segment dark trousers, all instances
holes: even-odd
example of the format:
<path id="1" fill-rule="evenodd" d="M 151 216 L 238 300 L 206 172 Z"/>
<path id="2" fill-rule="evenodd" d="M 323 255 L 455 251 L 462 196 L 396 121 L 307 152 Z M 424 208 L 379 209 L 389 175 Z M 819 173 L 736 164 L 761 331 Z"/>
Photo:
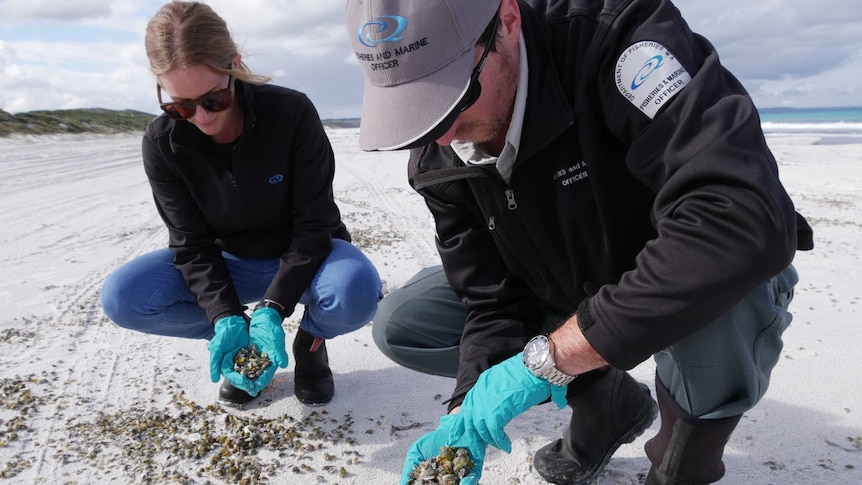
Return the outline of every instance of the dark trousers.
<path id="1" fill-rule="evenodd" d="M 781 335 L 791 322 L 791 314 L 787 311 L 798 276 L 791 266 L 756 289 L 722 316 L 701 330 L 654 355 L 659 378 L 683 410 L 701 419 L 718 419 L 741 414 L 754 406 L 765 395 L 772 369 L 778 361 L 783 344 Z M 466 319 L 466 309 L 449 286 L 441 266 L 421 270 L 401 288 L 386 296 L 380 303 L 373 323 L 373 338 L 382 352 L 399 365 L 428 374 L 455 377 L 458 368 L 460 338 Z M 552 331 L 566 316 L 548 314 L 546 318 L 544 331 Z"/>

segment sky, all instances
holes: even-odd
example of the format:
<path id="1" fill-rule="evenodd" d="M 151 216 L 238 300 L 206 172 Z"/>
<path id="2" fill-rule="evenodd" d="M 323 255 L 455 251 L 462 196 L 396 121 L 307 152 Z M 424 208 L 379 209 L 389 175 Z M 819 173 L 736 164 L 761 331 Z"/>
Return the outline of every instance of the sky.
<path id="1" fill-rule="evenodd" d="M 165 1 L 135 0 L 0 0 L 0 109 L 12 113 L 40 110 L 84 108 L 133 109 L 156 114 L 159 110 L 155 94 L 155 79 L 148 68 L 143 42 L 146 23 Z M 759 108 L 862 106 L 862 26 L 862 10 L 858 0 L 726 0 L 719 2 L 696 0 L 678 0 L 676 4 L 693 30 L 707 37 L 717 48 L 723 63 L 741 80 Z M 254 72 L 273 77 L 273 83 L 304 91 L 315 104 L 322 118 L 358 118 L 362 100 L 363 74 L 352 53 L 343 20 L 345 0 L 209 0 L 210 4 L 227 22 L 245 60 Z"/>

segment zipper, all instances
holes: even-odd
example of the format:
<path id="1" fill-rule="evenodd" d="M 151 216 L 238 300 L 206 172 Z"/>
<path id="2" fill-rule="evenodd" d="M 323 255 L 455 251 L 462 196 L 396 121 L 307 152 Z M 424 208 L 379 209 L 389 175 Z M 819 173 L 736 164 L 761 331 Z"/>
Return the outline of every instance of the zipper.
<path id="1" fill-rule="evenodd" d="M 530 275 L 530 279 L 537 281 L 546 281 L 553 276 L 547 270 L 545 264 L 540 264 L 530 268 L 520 263 L 521 259 L 511 246 L 511 244 L 506 244 L 505 232 L 512 233 L 512 226 L 508 230 L 501 228 L 504 233 L 498 233 L 499 249 L 505 260 L 517 265 L 519 268 L 518 272 L 526 275 Z M 503 193 L 505 197 L 507 210 L 514 213 L 518 208 L 514 191 L 500 178 L 491 176 L 490 179 L 493 183 L 503 189 Z M 539 254 L 535 244 L 528 235 L 528 232 L 521 221 L 519 214 L 513 214 L 512 220 L 519 226 L 514 229 L 515 234 L 520 233 L 516 238 L 522 241 L 522 245 L 527 245 L 532 248 L 534 254 Z M 495 232 L 498 228 L 495 216 L 488 216 L 488 229 Z"/>
<path id="2" fill-rule="evenodd" d="M 509 211 L 516 211 L 518 207 L 514 192 L 496 172 L 479 166 L 462 166 L 445 169 L 439 169 L 417 174 L 414 178 L 414 189 L 418 191 L 431 186 L 475 178 L 485 178 L 502 189 L 506 199 L 506 206 Z M 528 268 L 519 263 L 520 260 L 508 244 L 502 244 L 504 237 L 500 235 L 501 249 L 507 252 L 511 261 L 519 266 L 522 273 L 529 275 L 537 282 L 544 282 L 548 290 L 556 296 L 561 301 L 569 301 L 566 292 L 555 286 L 558 282 L 555 273 L 551 270 L 546 262 L 537 263 L 534 268 Z M 523 233 L 517 237 L 523 240 L 531 248 L 535 254 L 539 253 L 538 248 L 520 221 L 520 217 L 515 214 L 515 219 L 519 221 Z M 488 216 L 487 226 L 490 231 L 495 231 L 499 229 L 495 216 Z"/>
<path id="3" fill-rule="evenodd" d="M 562 301 L 570 301 L 566 291 L 561 290 L 560 282 L 557 280 L 555 272 L 551 270 L 547 263 L 543 261 L 537 261 L 532 270 L 521 265 L 523 271 L 527 274 L 533 274 L 533 279 L 538 275 L 540 281 L 542 281 L 548 286 L 547 289 L 549 291 Z M 514 190 L 510 188 L 501 181 L 491 178 L 498 184 L 503 186 L 506 199 L 507 207 L 508 211 L 515 211 L 519 208 L 515 198 Z M 531 247 L 535 254 L 539 254 L 539 248 L 530 236 L 526 227 L 521 222 L 520 216 L 515 217 L 523 234 L 517 237 Z M 518 263 L 520 260 L 512 250 L 508 244 L 503 244 L 505 238 L 501 235 L 499 239 L 501 245 L 514 259 Z M 494 231 L 497 227 L 495 216 L 489 217 L 489 230 Z"/>
<path id="4" fill-rule="evenodd" d="M 514 195 L 514 191 L 508 187 L 505 191 L 505 195 L 507 200 L 507 205 L 509 210 L 512 211 L 516 210 L 518 207 Z"/>
<path id="5" fill-rule="evenodd" d="M 507 201 L 507 206 L 508 210 L 513 211 L 518 208 L 517 202 L 515 201 L 514 192 L 512 189 L 508 188 L 504 191 Z M 488 228 L 492 231 L 496 229 L 496 221 L 494 216 L 489 216 Z"/>

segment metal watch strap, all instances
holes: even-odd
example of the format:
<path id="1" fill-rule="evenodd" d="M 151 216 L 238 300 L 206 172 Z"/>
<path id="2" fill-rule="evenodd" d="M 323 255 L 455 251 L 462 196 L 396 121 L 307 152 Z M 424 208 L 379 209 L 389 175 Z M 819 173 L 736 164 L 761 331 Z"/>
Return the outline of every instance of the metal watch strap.
<path id="1" fill-rule="evenodd" d="M 544 369 L 543 372 L 545 379 L 552 384 L 558 386 L 566 386 L 575 379 L 577 375 L 574 376 L 564 373 L 556 368 L 556 360 L 554 356 L 555 348 L 553 341 L 550 337 L 550 333 L 545 334 L 545 335 L 549 342 L 550 352 L 550 360 L 553 365 Z"/>
<path id="2" fill-rule="evenodd" d="M 572 382 L 577 376 L 572 376 L 564 373 L 560 371 L 554 367 L 549 367 L 544 369 L 542 373 L 544 378 L 549 382 L 554 385 L 559 386 L 565 386 Z"/>
<path id="3" fill-rule="evenodd" d="M 535 376 L 546 381 L 555 386 L 564 386 L 568 384 L 577 377 L 568 375 L 556 368 L 556 363 L 554 357 L 555 346 L 549 334 L 535 336 L 528 341 L 524 348 L 523 358 L 524 364 Z M 541 356 L 539 362 L 536 358 Z"/>
<path id="4" fill-rule="evenodd" d="M 263 299 L 255 306 L 255 310 L 262 308 L 272 308 L 276 310 L 282 318 L 283 320 L 285 316 L 285 307 L 281 304 L 273 300 L 269 299 Z"/>

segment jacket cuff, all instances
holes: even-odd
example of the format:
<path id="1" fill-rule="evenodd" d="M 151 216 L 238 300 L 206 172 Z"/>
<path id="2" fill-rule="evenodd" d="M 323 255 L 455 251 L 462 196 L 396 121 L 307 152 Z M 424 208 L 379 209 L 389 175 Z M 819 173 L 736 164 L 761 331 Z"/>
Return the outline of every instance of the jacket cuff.
<path id="1" fill-rule="evenodd" d="M 463 403 L 466 393 L 462 392 L 452 396 L 449 400 L 444 402 L 444 404 L 448 404 L 448 409 L 446 410 L 450 413 L 455 408 L 459 406 Z"/>
<path id="2" fill-rule="evenodd" d="M 599 355 L 613 367 L 623 370 L 630 370 L 637 366 L 645 359 L 627 347 L 625 343 L 615 336 L 607 324 L 598 320 L 591 307 L 595 297 L 591 297 L 582 301 L 578 307 L 576 314 L 579 328 L 588 342 Z"/>
<path id="3" fill-rule="evenodd" d="M 241 316 L 247 320 L 248 320 L 247 316 L 245 313 L 246 306 L 243 306 L 238 309 L 232 309 L 225 307 L 220 307 L 213 309 L 207 310 L 206 313 L 211 325 L 215 328 L 215 323 L 221 318 L 229 316 Z"/>

